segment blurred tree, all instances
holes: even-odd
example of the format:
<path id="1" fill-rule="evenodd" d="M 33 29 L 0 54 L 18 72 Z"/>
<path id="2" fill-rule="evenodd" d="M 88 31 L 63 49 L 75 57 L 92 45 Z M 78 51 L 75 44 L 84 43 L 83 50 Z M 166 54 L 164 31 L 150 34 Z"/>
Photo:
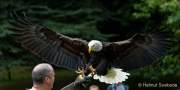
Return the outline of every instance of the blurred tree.
<path id="1" fill-rule="evenodd" d="M 6 67 L 7 66 L 6 70 L 10 71 L 11 66 L 16 65 L 28 65 L 30 66 L 39 62 L 36 57 L 32 55 L 25 50 L 21 49 L 20 45 L 16 43 L 12 40 L 11 33 L 6 28 L 8 24 L 7 21 L 9 19 L 8 14 L 11 10 L 16 10 L 20 12 L 25 12 L 29 16 L 37 23 L 40 23 L 61 33 L 73 37 L 77 37 L 82 38 L 87 40 L 96 39 L 107 41 L 113 41 L 122 40 L 130 37 L 132 34 L 142 32 L 154 32 L 165 31 L 172 35 L 172 40 L 174 40 L 172 47 L 168 50 L 170 54 L 161 59 L 152 66 L 133 71 L 131 75 L 133 81 L 127 83 L 132 83 L 137 82 L 138 79 L 150 79 L 159 80 L 163 77 L 165 78 L 170 76 L 180 77 L 180 72 L 179 74 L 180 66 L 180 44 L 180 4 L 178 0 L 110 0 L 52 0 L 28 0 L 30 1 L 22 0 L 1 0 L 0 3 L 0 62 L 0 66 Z M 17 64 L 14 64 L 17 60 Z"/>

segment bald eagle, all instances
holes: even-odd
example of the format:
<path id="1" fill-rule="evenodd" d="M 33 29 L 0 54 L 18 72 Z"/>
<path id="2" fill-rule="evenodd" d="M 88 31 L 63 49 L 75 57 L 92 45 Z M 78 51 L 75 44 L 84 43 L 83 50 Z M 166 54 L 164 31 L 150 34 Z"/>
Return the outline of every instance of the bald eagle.
<path id="1" fill-rule="evenodd" d="M 25 15 L 20 17 L 15 12 L 11 14 L 13 18 L 9 21 L 10 25 L 8 29 L 14 32 L 16 41 L 22 45 L 22 47 L 28 50 L 33 54 L 41 58 L 45 61 L 49 63 L 59 67 L 63 67 L 68 69 L 82 71 L 78 68 L 84 69 L 84 72 L 86 72 L 88 68 L 94 74 L 94 79 L 98 79 L 102 82 L 109 83 L 111 84 L 121 82 L 125 80 L 130 73 L 123 72 L 122 69 L 126 71 L 129 70 L 145 66 L 150 64 L 159 57 L 165 55 L 165 50 L 168 45 L 168 38 L 164 37 L 163 34 L 158 33 L 144 34 L 136 34 L 126 40 L 114 42 L 105 42 L 97 40 L 92 40 L 88 42 L 88 41 L 78 38 L 72 38 L 64 35 L 60 33 L 57 33 L 50 29 L 44 26 L 34 23 L 27 17 Z"/>

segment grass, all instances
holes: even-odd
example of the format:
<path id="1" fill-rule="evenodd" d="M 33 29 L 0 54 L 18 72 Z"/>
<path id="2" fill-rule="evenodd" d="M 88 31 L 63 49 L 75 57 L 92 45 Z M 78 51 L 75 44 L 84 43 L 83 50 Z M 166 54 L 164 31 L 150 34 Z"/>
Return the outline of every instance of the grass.
<path id="1" fill-rule="evenodd" d="M 8 80 L 6 69 L 1 67 L 0 70 L 0 90 L 13 90 L 11 89 L 18 90 L 23 90 L 28 87 L 31 87 L 32 85 L 31 74 L 31 70 L 32 72 L 33 67 L 29 66 L 13 66 L 13 68 L 12 66 L 10 70 L 11 72 L 12 80 Z M 65 85 L 66 85 L 70 82 L 74 80 L 76 75 L 74 75 L 76 74 L 72 71 L 61 69 L 55 69 L 55 74 L 56 72 L 55 79 L 56 77 L 55 85 L 55 89 L 58 88 L 58 89 Z"/>
<path id="2" fill-rule="evenodd" d="M 33 67 L 21 66 L 13 66 L 15 67 L 10 67 L 11 74 L 11 78 L 13 79 L 9 80 L 8 78 L 8 75 L 6 70 L 4 69 L 6 68 L 1 67 L 0 70 L 1 71 L 0 74 L 0 87 L 6 85 L 12 84 L 18 82 L 16 81 L 26 80 L 31 78 L 31 72 L 30 72 L 32 68 Z"/>

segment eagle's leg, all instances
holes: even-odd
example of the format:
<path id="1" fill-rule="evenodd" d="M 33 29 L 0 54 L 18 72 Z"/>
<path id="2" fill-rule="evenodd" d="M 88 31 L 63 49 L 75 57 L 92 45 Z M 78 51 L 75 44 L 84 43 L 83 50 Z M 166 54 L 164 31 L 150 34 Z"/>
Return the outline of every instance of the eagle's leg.
<path id="1" fill-rule="evenodd" d="M 77 78 L 78 79 L 83 80 L 85 76 L 85 70 L 83 68 L 79 68 L 79 66 L 77 71 L 74 71 L 78 74 L 79 74 Z"/>
<path id="2" fill-rule="evenodd" d="M 94 69 L 92 65 L 91 65 L 88 67 L 90 71 L 90 75 L 94 75 L 96 70 Z"/>

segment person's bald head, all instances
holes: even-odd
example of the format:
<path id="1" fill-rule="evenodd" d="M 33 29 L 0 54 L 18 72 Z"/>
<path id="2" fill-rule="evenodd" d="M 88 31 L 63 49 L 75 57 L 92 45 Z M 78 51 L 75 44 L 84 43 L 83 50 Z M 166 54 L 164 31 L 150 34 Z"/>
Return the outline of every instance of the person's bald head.
<path id="1" fill-rule="evenodd" d="M 96 85 L 91 85 L 89 88 L 89 90 L 99 90 L 99 87 Z"/>
<path id="2" fill-rule="evenodd" d="M 32 77 L 33 83 L 35 83 L 42 84 L 46 76 L 47 77 L 54 75 L 54 71 L 52 66 L 51 65 L 46 63 L 41 63 L 43 64 L 39 64 L 35 66 L 32 72 Z"/>

